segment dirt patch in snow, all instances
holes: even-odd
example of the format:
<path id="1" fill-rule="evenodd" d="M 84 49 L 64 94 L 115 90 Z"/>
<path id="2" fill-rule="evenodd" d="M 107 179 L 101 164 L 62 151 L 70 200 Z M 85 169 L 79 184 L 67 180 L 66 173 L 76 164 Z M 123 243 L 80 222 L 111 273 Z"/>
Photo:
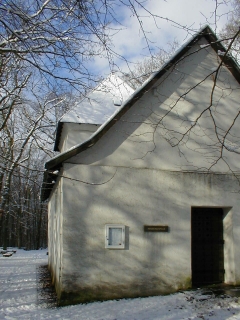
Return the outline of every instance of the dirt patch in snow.
<path id="1" fill-rule="evenodd" d="M 38 294 L 38 305 L 44 306 L 47 308 L 55 308 L 57 305 L 57 296 L 55 292 L 54 286 L 52 285 L 51 276 L 47 265 L 42 265 L 37 268 L 37 276 L 38 286 L 37 290 Z"/>

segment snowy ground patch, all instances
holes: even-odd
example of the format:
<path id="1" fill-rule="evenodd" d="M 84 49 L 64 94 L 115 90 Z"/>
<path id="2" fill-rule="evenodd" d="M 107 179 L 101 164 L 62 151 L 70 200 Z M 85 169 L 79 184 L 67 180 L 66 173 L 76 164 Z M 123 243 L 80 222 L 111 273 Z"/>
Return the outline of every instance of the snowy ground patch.
<path id="1" fill-rule="evenodd" d="M 0 319 L 12 320 L 17 319 L 69 319 L 92 320 L 130 320 L 189 319 L 221 320 L 226 319 L 240 319 L 240 288 L 232 288 L 223 291 L 208 289 L 201 289 L 193 291 L 180 292 L 172 295 L 155 297 L 132 299 L 126 299 L 91 303 L 65 307 L 57 307 L 53 295 L 48 290 L 48 278 L 43 281 L 42 277 L 46 277 L 46 271 L 47 259 L 46 250 L 31 251 L 17 250 L 17 252 L 10 257 L 6 257 L 0 256 Z"/>

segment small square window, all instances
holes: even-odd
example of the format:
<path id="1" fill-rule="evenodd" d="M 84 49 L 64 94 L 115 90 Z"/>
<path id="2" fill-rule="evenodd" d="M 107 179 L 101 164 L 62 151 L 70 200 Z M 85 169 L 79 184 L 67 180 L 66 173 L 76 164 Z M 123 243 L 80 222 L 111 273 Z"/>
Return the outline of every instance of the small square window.
<path id="1" fill-rule="evenodd" d="M 105 248 L 114 249 L 124 249 L 125 247 L 125 226 L 123 225 L 112 224 L 111 226 L 110 224 L 105 226 L 106 227 L 105 244 Z"/>

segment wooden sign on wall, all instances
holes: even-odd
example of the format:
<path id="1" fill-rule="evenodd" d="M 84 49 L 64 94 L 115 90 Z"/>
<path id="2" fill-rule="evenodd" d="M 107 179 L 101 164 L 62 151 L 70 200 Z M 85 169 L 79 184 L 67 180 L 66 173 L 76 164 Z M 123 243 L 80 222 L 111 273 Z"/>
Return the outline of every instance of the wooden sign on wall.
<path id="1" fill-rule="evenodd" d="M 144 232 L 167 232 L 169 231 L 169 227 L 168 226 L 160 225 L 144 225 Z"/>

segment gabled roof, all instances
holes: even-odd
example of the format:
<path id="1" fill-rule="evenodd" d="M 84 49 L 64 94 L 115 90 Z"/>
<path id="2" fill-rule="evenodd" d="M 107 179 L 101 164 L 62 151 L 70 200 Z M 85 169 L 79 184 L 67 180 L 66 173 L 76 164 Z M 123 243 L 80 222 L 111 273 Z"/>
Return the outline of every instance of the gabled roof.
<path id="1" fill-rule="evenodd" d="M 240 68 L 236 61 L 229 55 L 224 55 L 226 49 L 220 42 L 215 34 L 209 26 L 205 26 L 185 44 L 181 47 L 169 61 L 162 66 L 160 70 L 151 75 L 149 79 L 138 89 L 134 93 L 129 99 L 125 101 L 121 108 L 114 113 L 89 139 L 82 143 L 57 156 L 46 162 L 45 167 L 47 171 L 45 172 L 42 193 L 42 200 L 46 200 L 49 196 L 53 186 L 52 181 L 52 172 L 55 170 L 59 170 L 63 162 L 87 149 L 91 147 L 114 125 L 151 87 L 173 66 L 176 64 L 193 45 L 203 37 L 208 41 L 210 46 L 214 49 L 216 53 L 221 52 L 219 56 L 223 61 L 225 65 L 240 84 Z"/>
<path id="2" fill-rule="evenodd" d="M 71 123 L 86 124 L 101 125 L 117 110 L 118 110 L 123 103 L 134 91 L 130 86 L 121 79 L 114 74 L 110 74 L 106 79 L 102 81 L 99 85 L 87 94 L 80 102 L 76 103 L 72 109 L 62 116 L 58 123 L 55 142 L 54 151 L 59 151 L 58 145 L 59 145 L 61 135 L 62 127 L 64 123 Z"/>

